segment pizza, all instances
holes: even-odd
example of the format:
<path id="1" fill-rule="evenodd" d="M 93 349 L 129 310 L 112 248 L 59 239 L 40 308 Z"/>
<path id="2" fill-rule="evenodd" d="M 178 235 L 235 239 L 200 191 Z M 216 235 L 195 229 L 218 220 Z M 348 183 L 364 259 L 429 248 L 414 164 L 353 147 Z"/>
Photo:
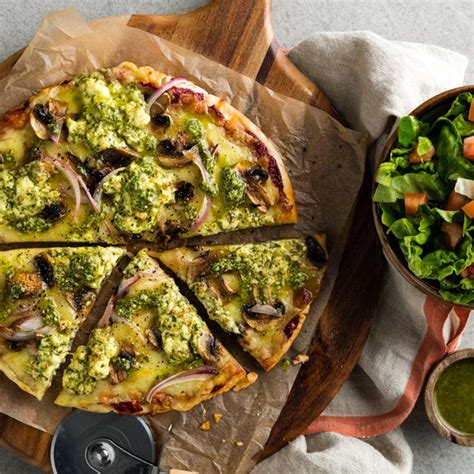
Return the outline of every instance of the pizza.
<path id="1" fill-rule="evenodd" d="M 89 314 L 100 289 L 126 251 L 116 245 L 152 242 L 165 249 L 172 240 L 297 222 L 294 192 L 280 152 L 258 127 L 228 103 L 189 81 L 127 62 L 111 68 L 89 72 L 41 91 L 0 119 L 0 243 L 45 243 L 54 248 L 0 251 L 0 369 L 23 390 L 41 399 L 70 352 L 78 329 Z M 257 374 L 247 373 L 214 335 L 159 262 L 185 281 L 210 315 L 226 332 L 236 335 L 240 344 L 268 371 L 278 363 L 299 334 L 310 305 L 319 292 L 327 261 L 324 235 L 251 244 L 177 248 L 159 252 L 142 249 L 125 268 L 122 281 L 86 342 L 74 351 L 65 366 L 57 405 L 93 411 L 138 414 L 191 409 L 196 404 L 232 389 L 237 390 L 254 382 Z M 76 247 L 54 247 L 53 242 L 82 244 Z"/>
<path id="2" fill-rule="evenodd" d="M 171 77 L 147 67 L 138 67 L 130 62 L 81 75 L 58 85 L 41 90 L 18 108 L 7 113 L 0 122 L 0 240 L 6 242 L 90 242 L 126 243 L 136 239 L 157 242 L 197 235 L 209 235 L 233 230 L 296 222 L 296 209 L 292 187 L 278 150 L 256 125 L 226 102 L 183 78 Z"/>
<path id="3" fill-rule="evenodd" d="M 73 340 L 81 324 L 88 315 L 102 285 L 125 252 L 119 248 L 81 247 L 83 248 L 56 248 L 13 250 L 0 252 L 0 370 L 22 389 L 41 400 L 44 394 L 49 387 L 56 372 L 68 354 Z"/>
<path id="4" fill-rule="evenodd" d="M 137 414 L 162 412 L 170 410 L 188 410 L 202 401 L 229 390 L 237 385 L 248 384 L 254 379 L 247 380 L 245 371 L 216 338 L 211 333 L 194 308 L 180 292 L 174 280 L 165 273 L 147 250 L 143 248 L 125 269 L 122 281 L 115 296 L 110 302 L 98 325 L 92 332 L 87 343 L 77 349 L 63 375 L 63 389 L 55 402 L 60 405 L 98 412 L 114 411 L 120 413 Z"/>
<path id="5" fill-rule="evenodd" d="M 157 253 L 160 261 L 185 281 L 206 309 L 210 318 L 216 321 L 225 331 L 238 336 L 239 342 L 260 364 L 267 371 L 274 367 L 290 347 L 300 331 L 311 303 L 319 292 L 327 261 L 327 255 L 324 235 L 316 235 L 301 239 L 294 239 L 237 245 L 202 246 L 198 248 L 178 248 Z"/>

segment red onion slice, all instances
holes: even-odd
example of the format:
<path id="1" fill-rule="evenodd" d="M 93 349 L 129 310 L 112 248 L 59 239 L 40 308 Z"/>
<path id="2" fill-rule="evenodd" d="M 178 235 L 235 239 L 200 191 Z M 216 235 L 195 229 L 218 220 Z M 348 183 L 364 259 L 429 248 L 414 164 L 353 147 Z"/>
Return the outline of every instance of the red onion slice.
<path id="1" fill-rule="evenodd" d="M 99 206 L 95 200 L 94 199 L 86 185 L 81 176 L 77 175 L 77 177 L 79 184 L 83 190 L 93 209 L 99 215 L 101 211 Z"/>
<path id="2" fill-rule="evenodd" d="M 107 326 L 110 320 L 112 315 L 115 302 L 115 297 L 112 295 L 109 300 L 104 311 L 103 315 L 100 319 L 97 324 L 97 326 L 102 328 Z"/>
<path id="3" fill-rule="evenodd" d="M 93 198 L 93 199 L 99 207 L 99 209 L 101 204 L 103 191 L 103 185 L 111 178 L 115 175 L 124 170 L 125 170 L 125 167 L 121 167 L 112 171 L 105 176 L 99 183 L 94 193 Z"/>
<path id="4" fill-rule="evenodd" d="M 78 216 L 79 211 L 81 203 L 81 196 L 79 182 L 77 178 L 77 174 L 72 170 L 72 168 L 61 160 L 51 157 L 47 157 L 44 159 L 50 162 L 59 170 L 65 175 L 73 190 L 75 203 L 74 210 L 74 222 L 77 222 Z"/>
<path id="5" fill-rule="evenodd" d="M 42 317 L 37 314 L 29 316 L 16 321 L 15 321 L 14 325 L 15 331 L 30 332 L 34 332 L 39 330 L 44 327 L 44 322 Z"/>
<path id="6" fill-rule="evenodd" d="M 21 315 L 29 312 L 34 308 L 35 304 L 32 304 L 28 306 L 23 308 L 19 308 L 15 310 L 10 314 L 13 316 L 19 316 Z"/>
<path id="7" fill-rule="evenodd" d="M 200 172 L 203 180 L 208 186 L 212 186 L 212 181 L 210 176 L 203 162 L 198 149 L 197 145 L 194 145 L 189 151 L 189 153 L 194 153 L 195 156 L 194 161 Z"/>
<path id="8" fill-rule="evenodd" d="M 39 338 L 35 332 L 27 331 L 13 331 L 12 329 L 4 327 L 0 327 L 0 336 L 10 341 L 14 341 L 18 342 Z"/>
<path id="9" fill-rule="evenodd" d="M 156 394 L 166 388 L 181 383 L 195 381 L 203 381 L 213 377 L 219 373 L 217 369 L 209 366 L 203 366 L 196 369 L 179 372 L 161 381 L 150 389 L 146 397 L 146 401 L 149 403 L 153 403 L 153 399 Z"/>
<path id="10" fill-rule="evenodd" d="M 47 157 L 46 159 L 53 163 L 54 166 L 65 174 L 74 191 L 75 197 L 75 201 L 74 222 L 77 222 L 78 214 L 80 208 L 81 200 L 81 196 L 80 189 L 82 188 L 87 198 L 95 212 L 100 213 L 100 209 L 99 207 L 90 193 L 84 181 L 81 176 L 77 174 L 74 170 L 69 164 L 58 158 L 52 157 Z"/>
<path id="11" fill-rule="evenodd" d="M 198 215 L 196 219 L 191 226 L 191 229 L 194 230 L 198 229 L 199 227 L 203 225 L 207 218 L 209 214 L 211 208 L 212 202 L 212 200 L 210 196 L 206 194 L 204 194 L 204 195 L 200 210 L 199 209 Z"/>
<path id="12" fill-rule="evenodd" d="M 61 132 L 63 127 L 64 119 L 59 122 L 58 125 L 58 129 L 55 135 L 51 135 L 51 140 L 54 144 L 58 144 L 60 140 Z"/>
<path id="13" fill-rule="evenodd" d="M 127 326 L 135 332 L 143 344 L 148 344 L 147 340 L 143 334 L 139 327 L 132 322 L 122 317 L 121 317 L 114 312 L 112 311 L 110 318 L 113 322 L 123 324 Z"/>
<path id="14" fill-rule="evenodd" d="M 149 115 L 150 111 L 153 104 L 161 95 L 171 88 L 176 86 L 177 84 L 188 83 L 187 79 L 176 77 L 166 83 L 162 85 L 148 98 L 147 103 L 146 110 Z"/>
<path id="15" fill-rule="evenodd" d="M 141 276 L 138 274 L 128 279 L 122 281 L 118 289 L 116 295 L 118 299 L 122 298 L 127 295 L 131 287 L 140 280 Z"/>
<path id="16" fill-rule="evenodd" d="M 143 271 L 132 277 L 126 280 L 122 281 L 118 289 L 116 294 L 117 298 L 122 298 L 127 295 L 131 288 L 137 283 L 144 278 L 160 279 L 164 278 L 162 273 L 155 273 Z"/>

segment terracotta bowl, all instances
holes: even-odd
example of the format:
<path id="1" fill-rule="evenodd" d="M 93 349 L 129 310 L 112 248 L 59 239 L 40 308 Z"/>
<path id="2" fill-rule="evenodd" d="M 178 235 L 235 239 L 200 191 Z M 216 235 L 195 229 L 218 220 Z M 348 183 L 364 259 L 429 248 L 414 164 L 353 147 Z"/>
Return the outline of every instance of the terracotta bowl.
<path id="1" fill-rule="evenodd" d="M 452 429 L 445 423 L 436 406 L 434 391 L 436 383 L 439 377 L 447 367 L 460 360 L 474 358 L 474 349 L 463 349 L 455 352 L 441 360 L 431 373 L 426 386 L 424 400 L 426 413 L 430 421 L 436 430 L 440 435 L 454 443 L 461 445 L 461 446 L 474 447 L 474 435 L 466 435 L 460 434 Z"/>
<path id="2" fill-rule="evenodd" d="M 435 297 L 441 300 L 437 287 L 424 280 L 417 277 L 409 270 L 405 259 L 399 248 L 397 239 L 391 236 L 387 236 L 385 227 L 381 221 L 381 214 L 380 209 L 377 203 L 372 202 L 372 210 L 377 233 L 386 257 L 389 261 L 404 278 L 411 284 L 426 295 Z M 422 120 L 431 122 L 439 116 L 447 112 L 453 99 L 462 92 L 470 92 L 474 93 L 474 85 L 470 85 L 449 90 L 437 95 L 423 103 L 411 112 L 410 114 Z M 383 162 L 388 161 L 392 149 L 396 147 L 398 126 L 390 136 L 385 147 L 378 160 L 377 167 Z M 464 305 L 458 305 L 474 309 L 474 302 Z M 377 184 L 374 178 L 372 195 Z"/>

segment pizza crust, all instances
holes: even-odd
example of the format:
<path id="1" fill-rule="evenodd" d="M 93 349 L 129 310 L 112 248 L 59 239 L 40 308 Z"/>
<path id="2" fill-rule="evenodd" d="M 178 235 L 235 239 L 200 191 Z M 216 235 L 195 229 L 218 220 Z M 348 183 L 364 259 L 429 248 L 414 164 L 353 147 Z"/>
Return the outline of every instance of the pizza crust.
<path id="1" fill-rule="evenodd" d="M 220 369 L 220 373 L 210 380 L 201 387 L 200 391 L 196 392 L 189 396 L 178 398 L 169 397 L 163 398 L 162 404 L 154 403 L 149 403 L 143 400 L 143 396 L 137 397 L 130 393 L 130 395 L 124 394 L 120 397 L 110 396 L 110 387 L 106 387 L 99 391 L 96 390 L 93 394 L 84 396 L 77 396 L 68 391 L 63 389 L 55 401 L 55 404 L 66 407 L 76 408 L 92 412 L 104 413 L 109 412 L 115 412 L 123 414 L 130 414 L 141 415 L 149 413 L 154 414 L 175 410 L 180 411 L 188 411 L 198 404 L 230 390 L 240 381 L 245 378 L 246 374 L 243 368 L 236 362 L 234 363 L 230 362 Z M 137 411 L 127 411 L 127 407 L 135 409 L 141 408 Z"/>

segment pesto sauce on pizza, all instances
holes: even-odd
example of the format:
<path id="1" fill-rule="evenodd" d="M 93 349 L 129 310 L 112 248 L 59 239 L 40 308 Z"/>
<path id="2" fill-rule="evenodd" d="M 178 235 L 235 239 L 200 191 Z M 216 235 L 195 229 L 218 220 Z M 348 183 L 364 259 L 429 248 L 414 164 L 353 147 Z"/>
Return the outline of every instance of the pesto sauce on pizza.
<path id="1" fill-rule="evenodd" d="M 164 275 L 152 289 L 138 290 L 129 296 L 118 300 L 116 304 L 116 311 L 118 315 L 131 321 L 139 311 L 146 310 L 152 312 L 154 319 L 154 328 L 160 336 L 163 349 L 171 361 L 179 363 L 194 361 L 198 354 L 198 340 L 205 328 L 204 324 L 194 308 L 180 292 L 174 281 L 169 277 Z M 153 271 L 157 266 L 156 262 L 147 254 L 146 250 L 142 250 L 137 254 L 136 261 L 131 263 L 133 271 Z M 131 275 L 128 268 L 126 274 Z"/>
<path id="2" fill-rule="evenodd" d="M 166 357 L 168 370 L 172 373 L 175 367 L 185 367 L 190 368 L 200 365 L 201 361 L 198 352 L 199 338 L 207 329 L 195 310 L 182 295 L 172 279 L 164 275 L 158 265 L 148 254 L 146 250 L 141 250 L 124 271 L 124 279 L 130 279 L 145 272 L 144 281 L 155 282 L 151 288 L 143 289 L 137 288 L 131 295 L 117 300 L 114 310 L 119 317 L 127 320 L 141 335 L 134 344 L 131 339 L 122 337 L 118 339 L 113 334 L 120 334 L 119 326 L 125 324 L 119 320 L 110 326 L 95 329 L 86 345 L 79 348 L 65 372 L 63 382 L 64 387 L 75 394 L 84 395 L 92 393 L 99 381 L 109 377 L 111 364 L 118 370 L 124 370 L 128 374 L 141 368 L 140 359 L 144 360 L 148 351 L 162 350 Z M 159 349 L 144 339 L 149 331 L 159 335 Z M 158 367 L 157 378 L 162 379 L 169 373 Z M 127 352 L 132 345 L 137 352 L 133 357 L 127 356 Z M 156 279 L 150 277 L 150 273 L 156 275 Z M 148 322 L 143 327 L 143 320 Z"/>
<path id="3" fill-rule="evenodd" d="M 57 286 L 61 289 L 71 291 L 83 288 L 95 289 L 99 289 L 105 277 L 110 274 L 116 264 L 118 257 L 122 256 L 124 252 L 119 248 L 109 248 L 104 251 L 92 251 L 91 248 L 62 248 L 60 249 L 52 249 L 49 253 L 52 259 L 55 272 L 55 281 Z"/>
<path id="4" fill-rule="evenodd" d="M 150 132 L 148 125 L 150 121 L 150 116 L 146 110 L 146 103 L 142 92 L 135 83 L 122 83 L 117 80 L 106 79 L 104 72 L 97 71 L 92 73 L 80 76 L 75 82 L 76 101 L 80 104 L 79 118 L 68 117 L 67 121 L 68 133 L 67 139 L 70 144 L 86 144 L 93 152 L 99 152 L 111 148 L 130 148 L 139 152 L 153 153 L 156 149 L 157 143 L 156 139 Z"/>
<path id="5" fill-rule="evenodd" d="M 293 222 L 297 216 L 286 198 L 284 181 L 277 162 L 250 125 L 226 105 L 189 82 L 174 85 L 157 98 L 156 102 L 149 102 L 151 95 L 156 95 L 158 85 L 164 86 L 171 78 L 125 62 L 117 67 L 81 75 L 66 83 L 41 91 L 15 113 L 10 127 L 8 115 L 0 137 L 0 232 L 9 240 L 75 241 L 120 243 L 133 237 L 151 241 L 173 239 L 179 236 L 206 235 L 243 228 Z"/>
<path id="6" fill-rule="evenodd" d="M 307 250 L 304 240 L 296 239 L 287 240 L 244 245 L 235 247 L 231 246 L 229 251 L 223 250 L 224 255 L 218 258 L 212 258 L 208 272 L 204 272 L 204 276 L 195 278 L 188 282 L 191 289 L 206 308 L 211 318 L 218 322 L 226 331 L 238 334 L 242 332 L 241 325 L 246 322 L 242 315 L 244 304 L 270 304 L 281 301 L 285 306 L 292 303 L 291 295 L 294 291 L 304 287 L 306 282 L 314 275 L 314 267 L 307 262 Z M 222 298 L 222 293 L 231 293 L 229 299 Z"/>

